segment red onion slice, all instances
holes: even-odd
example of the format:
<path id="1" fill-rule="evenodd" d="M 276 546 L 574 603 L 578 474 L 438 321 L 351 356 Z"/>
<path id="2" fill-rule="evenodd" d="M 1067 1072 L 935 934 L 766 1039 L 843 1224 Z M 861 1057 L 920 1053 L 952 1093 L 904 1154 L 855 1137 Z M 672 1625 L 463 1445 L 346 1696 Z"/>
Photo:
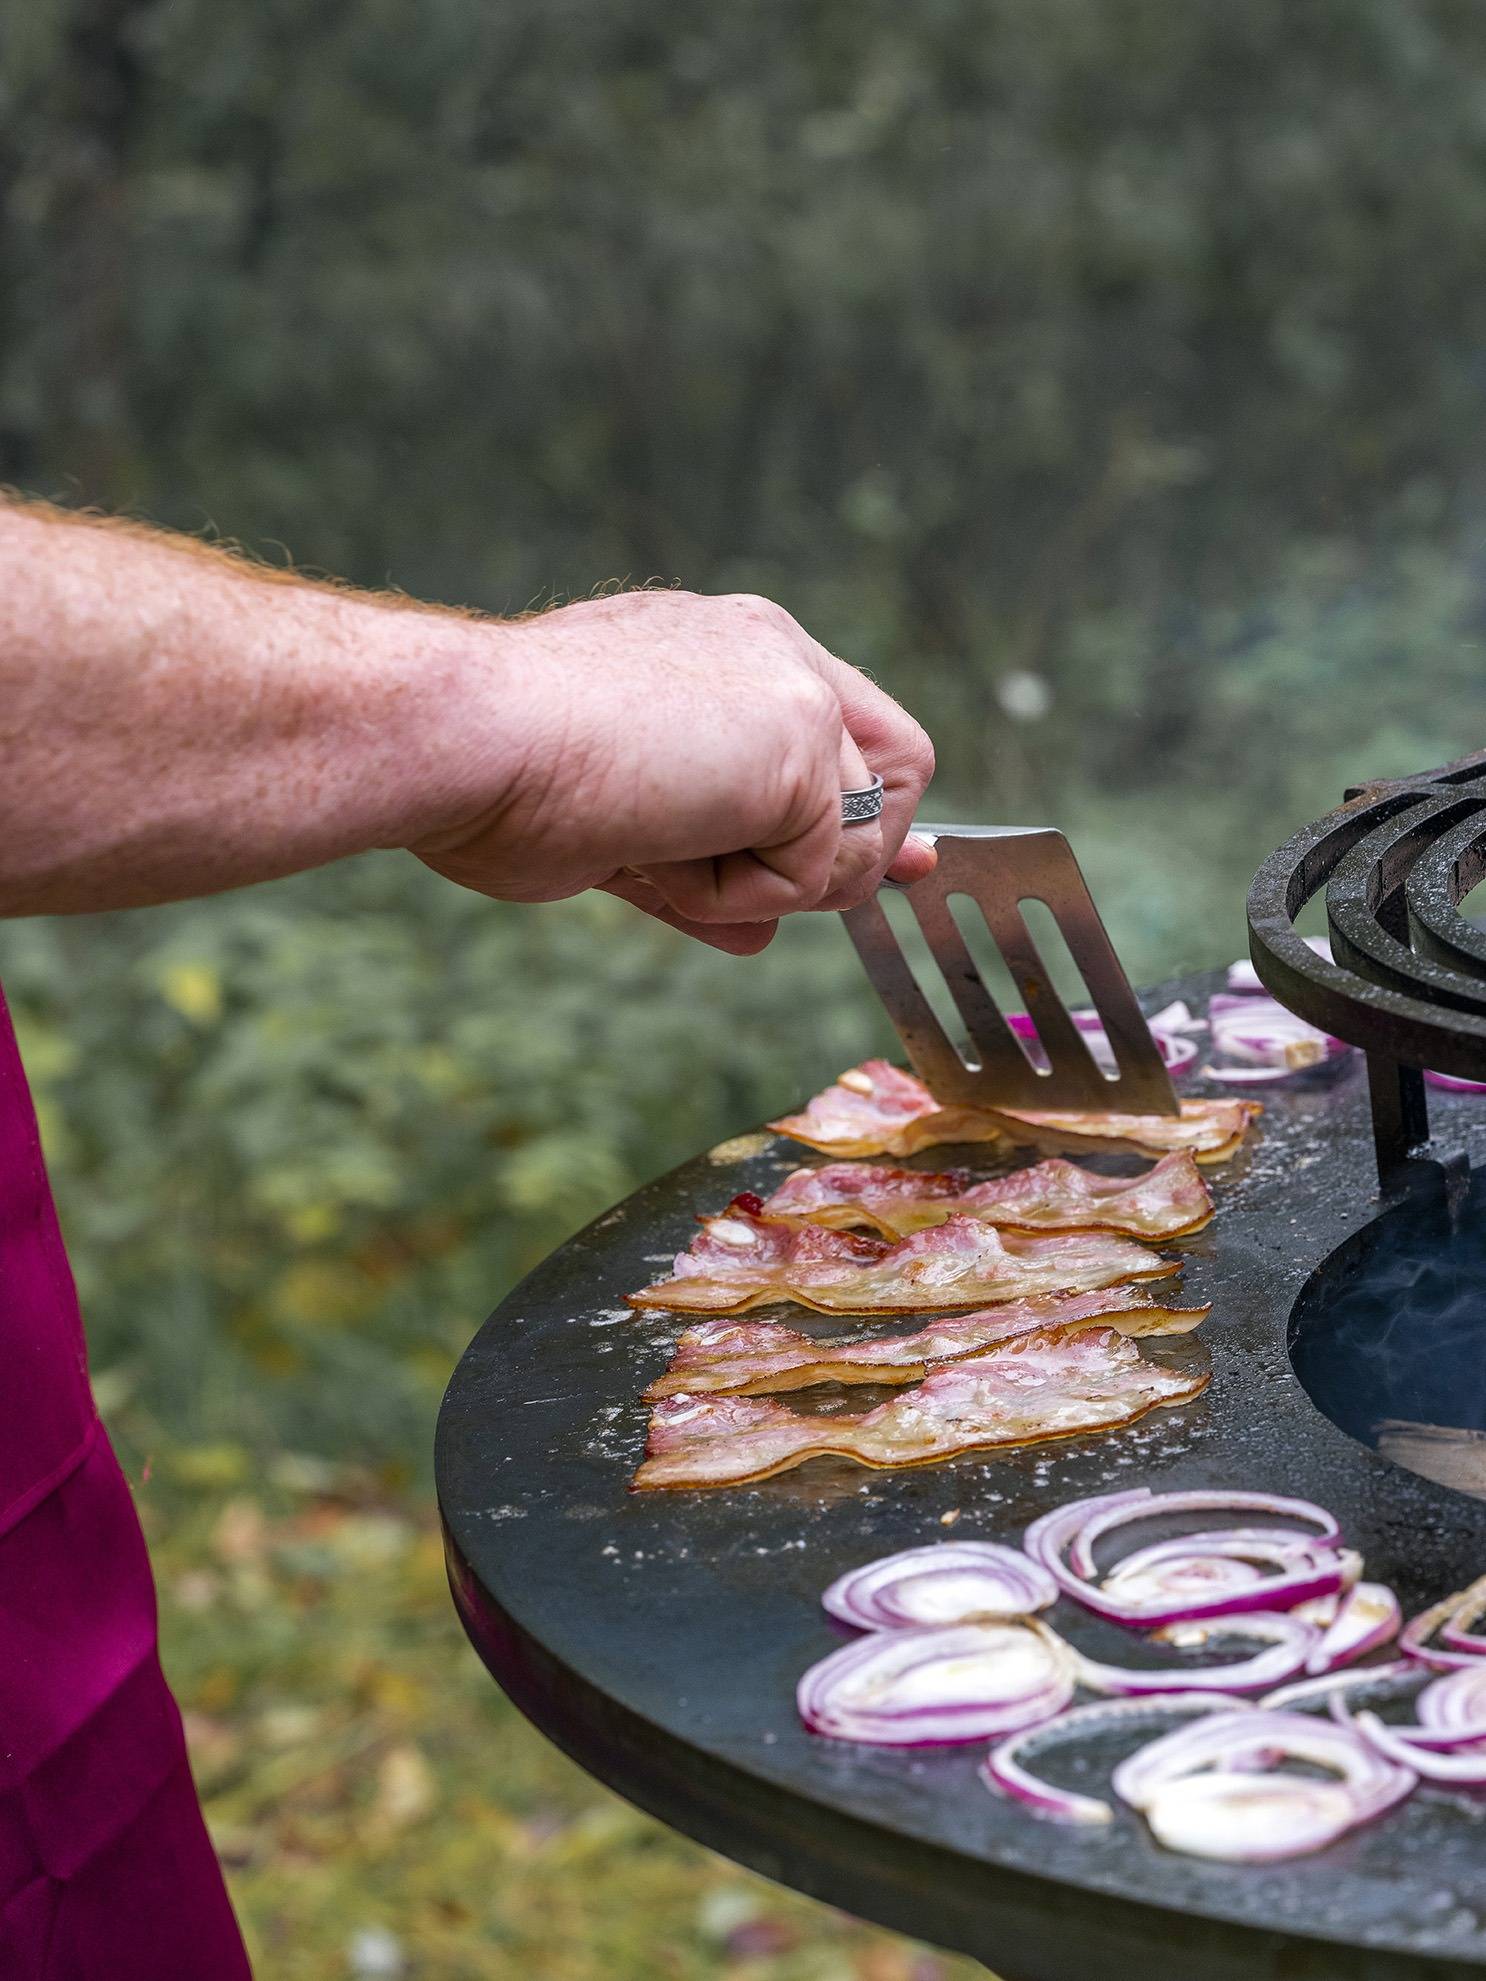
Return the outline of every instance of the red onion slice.
<path id="1" fill-rule="evenodd" d="M 1402 1623 L 1402 1611 L 1393 1589 L 1378 1583 L 1358 1582 L 1350 1589 L 1333 1618 L 1323 1626 L 1324 1633 L 1307 1662 L 1308 1671 L 1320 1675 L 1360 1658 L 1396 1637 Z"/>
<path id="2" fill-rule="evenodd" d="M 1469 1647 L 1478 1642 L 1486 1652 L 1486 1641 L 1469 1637 L 1467 1628 L 1486 1608 L 1486 1575 L 1462 1590 L 1448 1596 L 1419 1614 L 1404 1627 L 1399 1638 L 1400 1650 L 1435 1670 L 1444 1671 L 1470 1667 L 1480 1660 L 1482 1652 Z M 1436 1632 L 1448 1630 L 1457 1643 L 1454 1649 L 1429 1642 Z"/>
<path id="3" fill-rule="evenodd" d="M 1248 1590 L 1263 1581 L 1260 1562 L 1293 1574 L 1308 1563 L 1325 1575 L 1335 1562 L 1345 1583 L 1361 1574 L 1362 1558 L 1351 1550 L 1337 1550 L 1333 1558 L 1317 1546 L 1309 1535 L 1288 1529 L 1234 1529 L 1193 1534 L 1152 1544 L 1122 1559 L 1103 1580 L 1100 1592 L 1108 1599 L 1154 1607 L 1160 1601 L 1186 1608 L 1192 1598 Z M 1307 1602 L 1305 1620 L 1327 1627 L 1334 1618 L 1339 1600 L 1334 1594 Z"/>
<path id="4" fill-rule="evenodd" d="M 1232 1083 L 1257 1083 L 1285 1080 L 1349 1051 L 1344 1042 L 1316 1028 L 1262 991 L 1236 994 L 1216 993 L 1210 1000 L 1208 1013 L 1214 1051 L 1228 1062 L 1209 1064 L 1203 1070 L 1206 1077 Z"/>
<path id="5" fill-rule="evenodd" d="M 1468 1591 L 1460 1603 L 1443 1624 L 1439 1633 L 1441 1643 L 1452 1650 L 1479 1658 L 1486 1658 L 1486 1637 L 1470 1628 L 1486 1609 L 1486 1588 L 1473 1584 L 1473 1592 Z"/>
<path id="6" fill-rule="evenodd" d="M 1021 1617 L 1049 1607 L 1057 1598 L 1057 1587 L 1046 1571 L 1013 1548 L 995 1543 L 967 1541 L 936 1543 L 890 1555 L 850 1571 L 834 1580 L 821 1597 L 824 1608 L 841 1622 L 869 1631 Z"/>
<path id="7" fill-rule="evenodd" d="M 1417 1683 L 1420 1676 L 1419 1668 L 1412 1660 L 1400 1659 L 1380 1666 L 1362 1668 L 1336 1669 L 1287 1684 L 1263 1696 L 1257 1703 L 1263 1709 L 1286 1710 L 1330 1703 L 1332 1698 L 1351 1689 L 1374 1689 L 1407 1681 Z"/>
<path id="8" fill-rule="evenodd" d="M 1363 1807 L 1346 1784 L 1272 1771 L 1212 1771 L 1182 1778 L 1157 1792 L 1143 1813 L 1156 1840 L 1167 1848 L 1191 1856 L 1250 1864 L 1285 1860 L 1321 1850 L 1382 1810 Z M 1400 1786 L 1383 1808 L 1410 1792 L 1416 1777 L 1399 1767 Z"/>
<path id="9" fill-rule="evenodd" d="M 1146 1021 L 1169 1072 L 1181 1071 L 1197 1056 L 1197 1042 L 1183 1035 L 1190 1029 L 1205 1029 L 1201 1021 L 1193 1020 L 1185 1005 L 1174 1004 Z M 1089 1009 L 1079 1009 L 1069 1014 L 1095 1060 L 1107 1073 L 1118 1072 L 1117 1061 L 1103 1024 L 1097 1013 Z M 1027 1013 L 1013 1012 L 1006 1015 L 1008 1028 L 1022 1040 L 1038 1040 L 1035 1023 Z"/>
<path id="10" fill-rule="evenodd" d="M 1120 1565 L 1103 1583 L 1103 1593 L 1110 1599 L 1129 1604 L 1154 1607 L 1180 1604 L 1184 1609 L 1190 1601 L 1248 1588 L 1261 1579 L 1261 1570 L 1248 1560 L 1217 1550 L 1195 1552 L 1171 1550 L 1162 1560 Z"/>
<path id="11" fill-rule="evenodd" d="M 1058 1788 L 1027 1771 L 1022 1758 L 1040 1745 L 1091 1729 L 1099 1731 L 1113 1725 L 1184 1713 L 1230 1713 L 1248 1710 L 1239 1701 L 1211 1694 L 1174 1692 L 1155 1697 L 1104 1701 L 1067 1711 L 1050 1721 L 1018 1731 L 992 1749 L 981 1769 L 986 1783 L 1053 1820 L 1082 1824 L 1102 1824 L 1113 1820 L 1113 1807 L 1097 1798 Z"/>
<path id="12" fill-rule="evenodd" d="M 1103 1536 L 1132 1520 L 1207 1512 L 1266 1513 L 1278 1520 L 1294 1518 L 1318 1530 L 1310 1539 L 1312 1545 L 1339 1548 L 1342 1536 L 1338 1523 L 1328 1511 L 1308 1501 L 1263 1492 L 1203 1490 L 1154 1493 L 1147 1487 L 1129 1492 L 1071 1504 L 1089 1511 L 1068 1549 L 1070 1566 L 1086 1579 L 1096 1572 L 1093 1548 Z M 1239 1529 L 1225 1530 L 1234 1536 L 1246 1539 L 1270 1536 L 1281 1541 L 1302 1539 L 1291 1529 Z"/>
<path id="13" fill-rule="evenodd" d="M 1372 1712 L 1361 1712 L 1354 1717 L 1346 1713 L 1344 1723 L 1384 1757 L 1431 1782 L 1466 1787 L 1486 1786 L 1486 1743 L 1466 1744 L 1462 1737 L 1456 1736 L 1456 1751 L 1437 1751 L 1420 1736 L 1421 1729 L 1388 1726 Z M 1340 1701 L 1336 1701 L 1333 1710 L 1345 1713 Z"/>
<path id="14" fill-rule="evenodd" d="M 1091 1689 L 1108 1694 L 1131 1697 L 1180 1691 L 1221 1692 L 1231 1695 L 1270 1690 L 1303 1669 L 1321 1634 L 1314 1625 L 1288 1615 L 1247 1614 L 1214 1618 L 1208 1626 L 1188 1621 L 1171 1625 L 1155 1633 L 1157 1639 L 1183 1649 L 1199 1647 L 1216 1634 L 1258 1638 L 1273 1647 L 1239 1661 L 1216 1666 L 1130 1669 L 1103 1664 L 1076 1653 L 1079 1681 Z"/>
<path id="15" fill-rule="evenodd" d="M 1416 1772 L 1378 1754 L 1351 1729 L 1298 1714 L 1259 1710 L 1184 1727 L 1144 1747 L 1115 1769 L 1112 1784 L 1119 1797 L 1142 1811 L 1158 1841 L 1185 1854 L 1243 1862 L 1273 1861 L 1313 1852 L 1394 1804 L 1415 1786 Z M 1331 1770 L 1338 1779 L 1328 1781 L 1277 1772 L 1275 1764 L 1285 1759 Z"/>
<path id="16" fill-rule="evenodd" d="M 1353 1716 L 1340 1696 L 1331 1700 L 1332 1715 L 1393 1759 L 1404 1761 L 1425 1778 L 1467 1786 L 1486 1785 L 1486 1665 L 1473 1669 L 1459 1669 L 1430 1683 L 1418 1697 L 1418 1724 L 1388 1725 L 1369 1712 Z"/>
<path id="17" fill-rule="evenodd" d="M 1130 1626 L 1144 1627 L 1249 1611 L 1273 1612 L 1339 1592 L 1348 1580 L 1348 1565 L 1337 1556 L 1341 1533 L 1332 1515 L 1310 1502 L 1267 1493 L 1190 1491 L 1156 1495 L 1143 1487 L 1126 1492 L 1075 1502 L 1033 1522 L 1024 1535 L 1025 1552 L 1049 1572 L 1062 1590 L 1099 1615 Z M 1094 1544 L 1106 1534 L 1131 1521 L 1208 1511 L 1263 1512 L 1281 1520 L 1300 1519 L 1318 1530 L 1309 1543 L 1282 1529 L 1275 1542 L 1284 1552 L 1273 1573 L 1236 1587 L 1222 1587 L 1207 1595 L 1188 1594 L 1176 1600 L 1158 1595 L 1135 1601 L 1118 1594 L 1118 1568 L 1110 1575 L 1115 1589 L 1095 1584 Z M 1251 1530 L 1237 1529 L 1228 1534 L 1202 1535 L 1203 1551 L 1212 1552 L 1235 1539 L 1248 1539 Z"/>
<path id="18" fill-rule="evenodd" d="M 1261 981 L 1251 961 L 1241 958 L 1230 966 L 1227 973 L 1227 991 L 1231 994 L 1256 995 L 1266 997 L 1270 995 Z M 1304 943 L 1327 962 L 1333 961 L 1329 938 L 1305 937 Z"/>
<path id="19" fill-rule="evenodd" d="M 1110 1569 L 1106 1582 L 1145 1565 L 1192 1554 L 1223 1553 L 1234 1558 L 1244 1557 L 1252 1561 L 1274 1560 L 1317 1544 L 1314 1536 L 1301 1530 L 1280 1527 L 1260 1528 L 1235 1527 L 1188 1533 L 1147 1544 L 1123 1557 Z M 1081 1548 L 1075 1558 L 1075 1565 L 1086 1558 Z"/>
<path id="20" fill-rule="evenodd" d="M 1479 1667 L 1459 1669 L 1430 1683 L 1420 1694 L 1417 1705 L 1418 1718 L 1422 1726 L 1434 1733 L 1486 1740 L 1486 1663 Z"/>
<path id="21" fill-rule="evenodd" d="M 951 1627 L 881 1631 L 839 1648 L 807 1671 L 798 1684 L 797 1701 L 801 1717 L 811 1731 L 837 1739 L 892 1746 L 944 1745 L 983 1740 L 1053 1716 L 1069 1702 L 1075 1686 L 1074 1661 L 1066 1646 L 1045 1627 L 1031 1623 L 975 1623 Z"/>

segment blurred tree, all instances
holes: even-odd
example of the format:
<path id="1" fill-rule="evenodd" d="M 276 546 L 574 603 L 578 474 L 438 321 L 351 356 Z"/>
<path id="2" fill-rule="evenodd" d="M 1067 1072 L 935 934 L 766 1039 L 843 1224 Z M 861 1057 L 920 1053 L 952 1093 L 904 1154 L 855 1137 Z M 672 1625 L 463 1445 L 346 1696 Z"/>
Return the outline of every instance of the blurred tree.
<path id="1" fill-rule="evenodd" d="M 1440 759 L 1481 741 L 1480 401 L 1486 350 L 1486 29 L 1474 0 L 1188 0 L 919 0 L 758 0 L 723 11 L 694 0 L 398 1 L 33 0 L 0 16 L 0 475 L 35 490 L 132 509 L 362 580 L 506 610 L 622 577 L 769 591 L 923 712 L 942 750 L 940 810 L 1068 824 L 1138 971 L 1237 953 L 1243 883 L 1270 845 L 1357 775 Z M 503 1282 L 577 1218 L 684 1148 L 735 1128 L 863 1050 L 874 1020 L 831 931 L 795 930 L 754 966 L 694 955 L 601 902 L 527 916 L 464 901 L 395 859 L 136 921 L 4 931 L 0 959 L 19 991 L 107 1361 L 135 1354 L 154 1405 L 174 1423 L 254 1419 L 256 1434 L 404 1449 L 450 1351 Z M 305 1369 L 354 1371 L 341 1408 Z"/>

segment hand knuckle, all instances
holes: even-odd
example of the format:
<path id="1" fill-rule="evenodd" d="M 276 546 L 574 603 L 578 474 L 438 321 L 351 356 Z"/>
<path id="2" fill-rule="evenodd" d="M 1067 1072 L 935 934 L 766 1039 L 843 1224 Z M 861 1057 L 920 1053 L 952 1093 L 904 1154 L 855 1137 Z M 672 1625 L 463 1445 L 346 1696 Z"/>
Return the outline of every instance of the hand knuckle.
<path id="1" fill-rule="evenodd" d="M 791 669 L 783 684 L 789 710 L 802 722 L 818 728 L 829 727 L 833 736 L 841 721 L 840 701 L 828 684 L 807 668 Z"/>

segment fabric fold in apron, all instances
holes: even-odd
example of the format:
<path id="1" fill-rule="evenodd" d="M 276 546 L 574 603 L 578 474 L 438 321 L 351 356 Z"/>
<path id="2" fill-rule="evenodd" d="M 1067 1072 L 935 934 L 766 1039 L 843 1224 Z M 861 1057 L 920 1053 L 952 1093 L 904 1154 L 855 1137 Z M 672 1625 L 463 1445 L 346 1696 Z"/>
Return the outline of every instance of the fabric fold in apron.
<path id="1" fill-rule="evenodd" d="M 8 1013 L 0 995 L 0 1975 L 7 1981 L 248 1981 L 249 1968 L 190 1778 L 179 1714 L 159 1668 L 153 1582 L 133 1500 L 93 1406 L 76 1296 L 47 1183 L 36 1125 Z"/>

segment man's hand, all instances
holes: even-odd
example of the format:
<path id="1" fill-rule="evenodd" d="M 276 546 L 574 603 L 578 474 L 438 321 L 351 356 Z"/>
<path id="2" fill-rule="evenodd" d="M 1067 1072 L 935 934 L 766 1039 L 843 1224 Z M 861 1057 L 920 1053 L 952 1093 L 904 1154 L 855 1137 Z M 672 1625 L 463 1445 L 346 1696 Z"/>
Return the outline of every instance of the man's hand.
<path id="1" fill-rule="evenodd" d="M 265 572 L 185 538 L 0 500 L 0 916 L 71 912 L 172 900 L 287 874 L 374 847 L 411 847 L 440 872 L 494 897 L 545 901 L 601 886 L 721 948 L 761 949 L 782 913 L 861 900 L 888 868 L 908 879 L 933 864 L 930 851 L 902 841 L 933 764 L 927 739 L 899 707 L 762 599 L 626 594 L 515 622 L 487 620 Z M 842 828 L 840 790 L 865 784 L 881 773 L 887 798 L 879 824 Z"/>
<path id="2" fill-rule="evenodd" d="M 885 872 L 911 880 L 932 866 L 932 852 L 905 837 L 933 767 L 933 748 L 913 718 L 855 669 L 827 653 L 782 608 L 752 596 L 701 597 L 679 592 L 634 592 L 576 605 L 502 629 L 510 652 L 490 676 L 486 706 L 491 727 L 522 739 L 523 758 L 511 779 L 463 818 L 415 842 L 413 849 L 443 875 L 501 899 L 548 900 L 602 887 L 689 934 L 738 954 L 759 951 L 787 912 L 854 905 L 875 889 Z M 876 823 L 842 827 L 840 793 L 869 784 L 874 773 L 884 778 L 884 811 Z"/>

